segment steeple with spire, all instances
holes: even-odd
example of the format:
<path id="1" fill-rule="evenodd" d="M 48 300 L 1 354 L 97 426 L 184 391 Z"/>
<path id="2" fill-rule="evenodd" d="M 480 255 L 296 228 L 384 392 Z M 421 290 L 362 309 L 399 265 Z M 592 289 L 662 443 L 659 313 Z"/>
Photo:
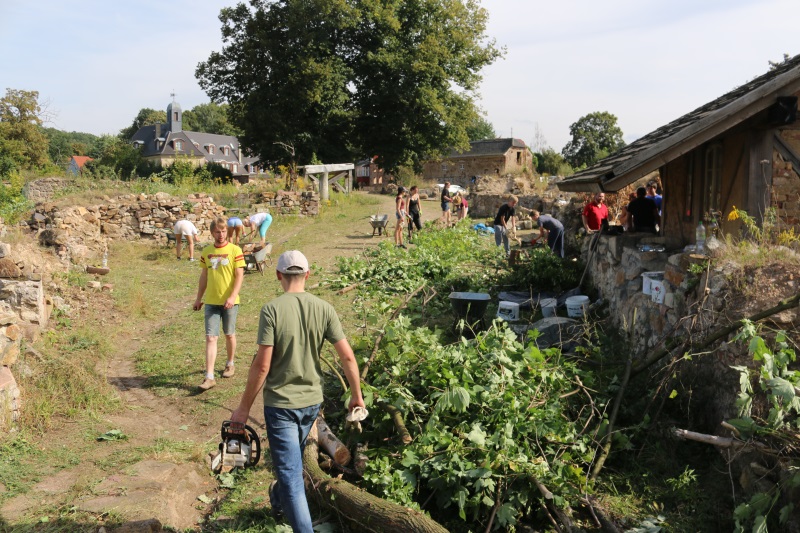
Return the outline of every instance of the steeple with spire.
<path id="1" fill-rule="evenodd" d="M 166 111 L 168 128 L 170 132 L 175 133 L 182 131 L 182 110 L 180 105 L 175 100 L 175 92 L 171 93 L 172 101 L 168 106 Z"/>

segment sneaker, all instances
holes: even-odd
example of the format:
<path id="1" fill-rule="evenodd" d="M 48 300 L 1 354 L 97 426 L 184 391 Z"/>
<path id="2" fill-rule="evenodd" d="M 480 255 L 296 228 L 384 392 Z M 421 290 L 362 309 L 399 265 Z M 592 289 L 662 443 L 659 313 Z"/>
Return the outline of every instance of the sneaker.
<path id="1" fill-rule="evenodd" d="M 194 258 L 189 258 L 190 263 L 191 262 L 195 262 L 197 260 Z"/>
<path id="2" fill-rule="evenodd" d="M 181 257 L 179 257 L 175 258 L 179 261 L 181 260 Z"/>
<path id="3" fill-rule="evenodd" d="M 270 484 L 268 493 L 269 495 L 272 516 L 276 519 L 282 517 L 283 513 L 282 508 L 280 503 L 276 492 L 277 486 L 277 480 L 273 480 Z"/>
<path id="4" fill-rule="evenodd" d="M 233 377 L 235 373 L 235 369 L 233 365 L 227 365 L 222 373 L 222 377 L 227 378 Z"/>
<path id="5" fill-rule="evenodd" d="M 404 244 L 400 244 L 399 247 L 405 249 L 407 249 L 407 246 Z"/>
<path id="6" fill-rule="evenodd" d="M 202 391 L 208 390 L 216 385 L 216 380 L 212 378 L 205 378 L 201 385 L 199 387 Z"/>

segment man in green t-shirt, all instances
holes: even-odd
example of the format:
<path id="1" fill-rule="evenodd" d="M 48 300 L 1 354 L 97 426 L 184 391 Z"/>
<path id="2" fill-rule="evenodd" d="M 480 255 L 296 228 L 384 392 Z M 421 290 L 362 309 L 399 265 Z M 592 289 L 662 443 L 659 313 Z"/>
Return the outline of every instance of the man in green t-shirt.
<path id="1" fill-rule="evenodd" d="M 260 313 L 258 336 L 258 350 L 249 371 L 246 388 L 238 406 L 231 416 L 231 421 L 242 423 L 247 421 L 251 407 L 263 383 L 264 413 L 271 456 L 277 481 L 270 489 L 270 499 L 273 511 L 283 511 L 295 532 L 312 533 L 312 522 L 306 499 L 303 477 L 302 455 L 308 433 L 317 417 L 322 399 L 322 375 L 320 355 L 324 341 L 328 340 L 335 348 L 351 390 L 350 410 L 364 406 L 357 363 L 333 306 L 304 290 L 309 274 L 308 261 L 301 252 L 294 250 L 283 253 L 279 258 L 276 269 L 284 294 L 264 305 Z"/>
<path id="2" fill-rule="evenodd" d="M 227 360 L 226 367 L 222 374 L 225 378 L 234 376 L 234 358 L 236 347 L 235 325 L 239 306 L 239 293 L 243 279 L 245 263 L 243 253 L 240 247 L 227 241 L 227 221 L 225 217 L 218 217 L 211 223 L 210 228 L 214 241 L 213 246 L 208 246 L 203 250 L 200 261 L 201 271 L 196 299 L 192 308 L 197 311 L 205 304 L 206 360 L 206 377 L 200 386 L 200 390 L 207 390 L 216 385 L 214 367 L 217 354 L 217 344 L 220 332 L 220 321 L 226 338 Z"/>

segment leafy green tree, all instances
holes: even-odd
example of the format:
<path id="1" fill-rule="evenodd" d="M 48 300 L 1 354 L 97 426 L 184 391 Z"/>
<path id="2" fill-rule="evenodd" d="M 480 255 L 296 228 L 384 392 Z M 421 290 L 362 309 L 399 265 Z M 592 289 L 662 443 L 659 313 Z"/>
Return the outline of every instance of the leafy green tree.
<path id="1" fill-rule="evenodd" d="M 488 120 L 481 116 L 477 116 L 475 120 L 467 127 L 467 134 L 470 141 L 489 139 L 493 139 L 497 137 L 497 135 L 492 124 Z"/>
<path id="2" fill-rule="evenodd" d="M 536 169 L 539 174 L 548 175 L 558 175 L 562 176 L 569 175 L 573 173 L 572 167 L 567 162 L 562 155 L 550 147 L 546 147 L 542 152 L 534 153 L 537 163 Z"/>
<path id="3" fill-rule="evenodd" d="M 324 161 L 350 160 L 358 153 L 379 154 L 378 164 L 390 171 L 409 160 L 418 167 L 423 154 L 434 155 L 451 146 L 467 148 L 467 128 L 478 116 L 473 97 L 481 78 L 480 70 L 501 55 L 494 42 L 485 40 L 486 11 L 470 0 L 255 0 L 221 10 L 223 48 L 198 66 L 195 76 L 214 101 L 229 101 L 231 120 L 243 130 L 242 142 L 267 161 L 289 161 L 284 145 L 295 146 L 294 161 L 308 161 L 314 152 Z"/>
<path id="4" fill-rule="evenodd" d="M 58 165 L 65 165 L 69 158 L 74 155 L 96 157 L 96 155 L 91 154 L 100 137 L 89 133 L 75 132 L 68 132 L 52 128 L 43 128 L 43 132 L 49 138 L 49 155 L 52 162 Z"/>
<path id="5" fill-rule="evenodd" d="M 167 123 L 166 110 L 156 110 L 149 108 L 142 108 L 134 119 L 130 126 L 121 130 L 119 136 L 123 141 L 128 141 L 142 126 Z"/>
<path id="6" fill-rule="evenodd" d="M 39 91 L 31 91 L 7 89 L 6 94 L 0 101 L 0 162 L 0 168 L 11 169 L 29 169 L 43 166 L 49 163 L 48 146 L 48 139 L 41 129 L 43 122 L 43 110 L 38 101 Z"/>
<path id="7" fill-rule="evenodd" d="M 570 126 L 570 133 L 572 138 L 563 149 L 562 153 L 567 162 L 574 168 L 592 165 L 600 159 L 614 153 L 625 146 L 622 129 L 617 125 L 617 116 L 607 112 L 595 112 L 584 116 Z"/>
<path id="8" fill-rule="evenodd" d="M 238 136 L 242 133 L 228 120 L 228 104 L 218 104 L 214 102 L 204 104 L 200 104 L 189 110 L 183 112 L 183 130 L 226 135 Z"/>

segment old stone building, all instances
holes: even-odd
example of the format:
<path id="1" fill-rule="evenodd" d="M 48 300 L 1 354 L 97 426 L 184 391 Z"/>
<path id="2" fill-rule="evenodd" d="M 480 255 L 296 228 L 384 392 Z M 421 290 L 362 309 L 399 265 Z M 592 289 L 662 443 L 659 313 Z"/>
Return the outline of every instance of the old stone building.
<path id="1" fill-rule="evenodd" d="M 456 181 L 460 183 L 472 176 L 499 175 L 522 172 L 532 173 L 533 168 L 531 152 L 522 139 L 508 138 L 474 141 L 470 142 L 470 149 L 464 153 L 453 150 L 446 156 L 440 159 L 426 161 L 423 166 L 423 178 L 440 182 L 447 181 Z"/>

